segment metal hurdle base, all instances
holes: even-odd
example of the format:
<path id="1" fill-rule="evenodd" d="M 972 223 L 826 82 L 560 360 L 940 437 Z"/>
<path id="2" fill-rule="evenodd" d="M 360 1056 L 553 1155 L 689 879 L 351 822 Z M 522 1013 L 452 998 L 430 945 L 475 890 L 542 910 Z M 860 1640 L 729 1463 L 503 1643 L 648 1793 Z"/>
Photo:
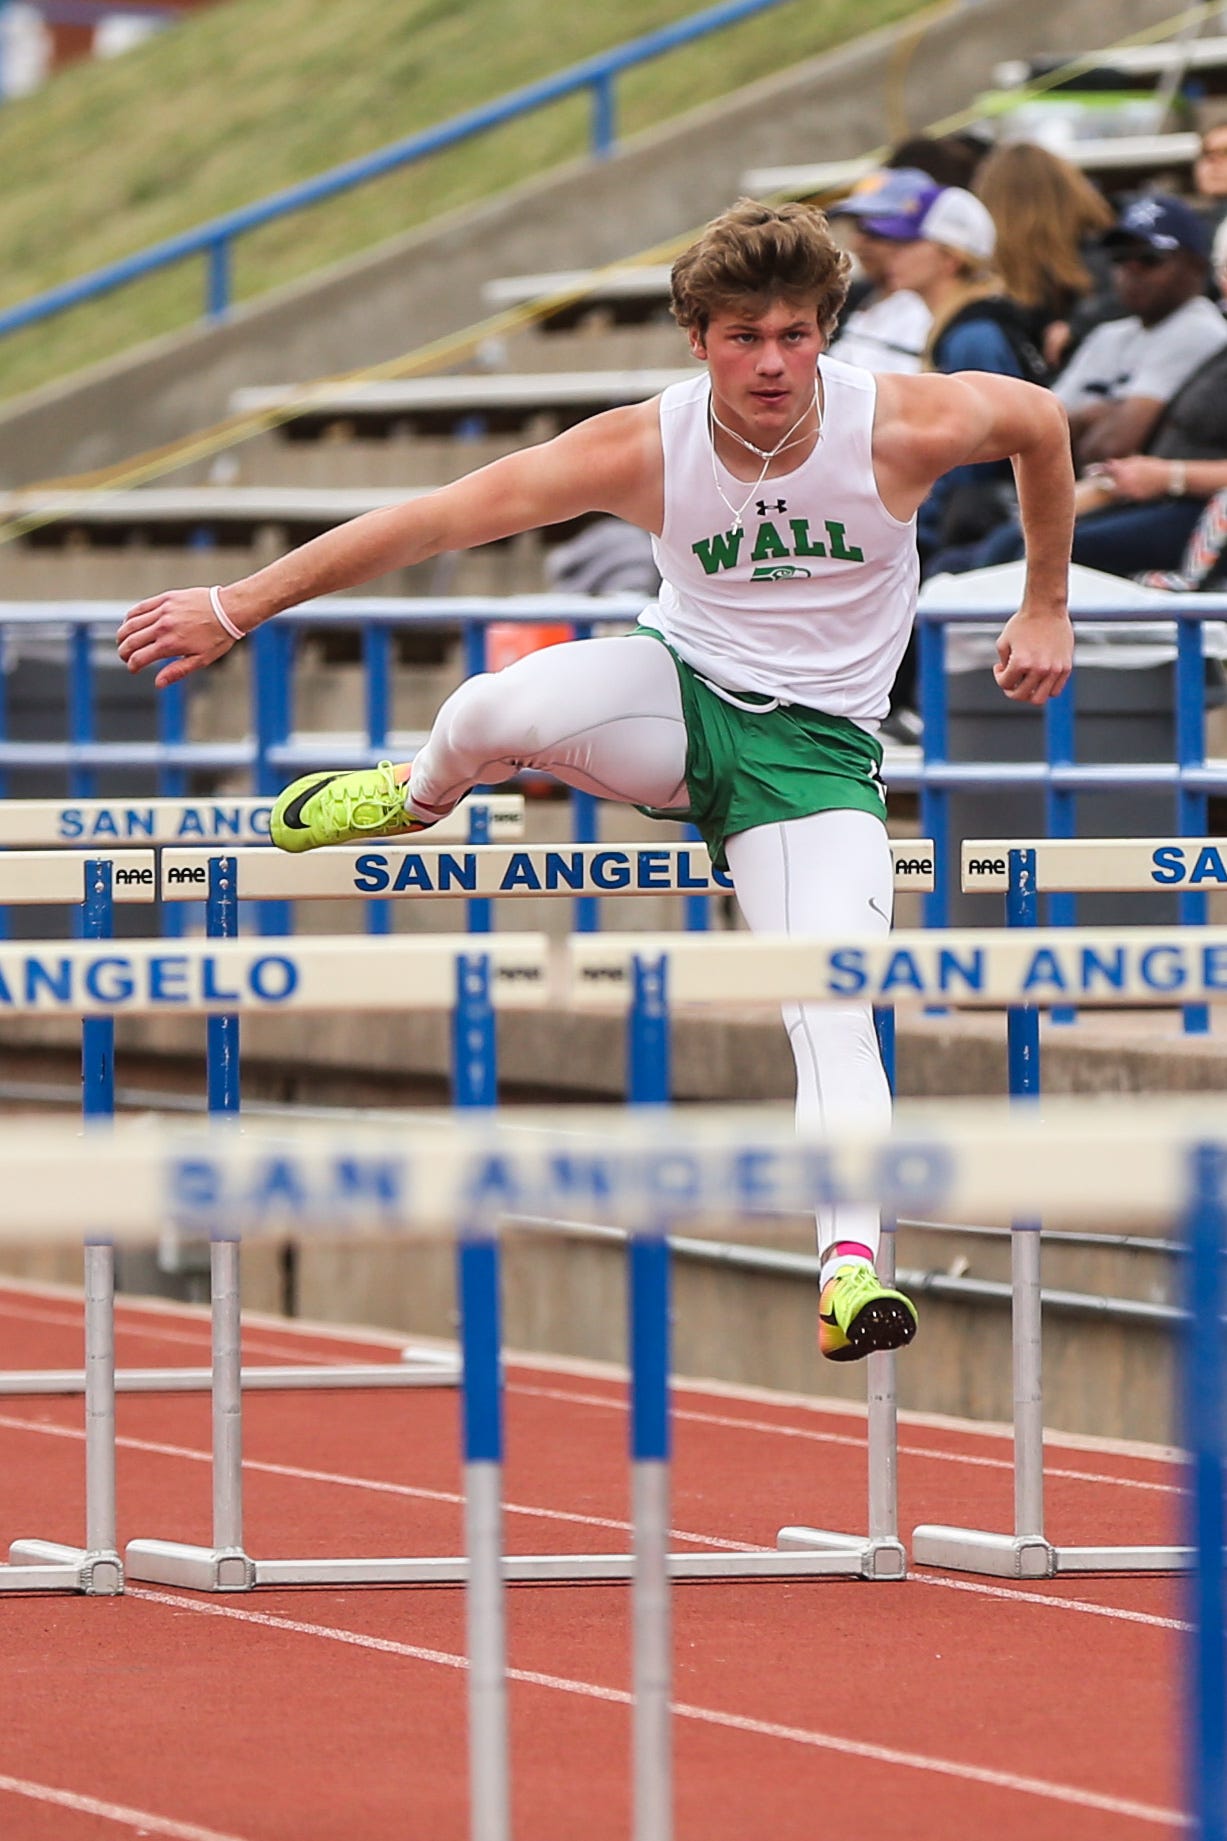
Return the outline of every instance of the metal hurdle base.
<path id="1" fill-rule="evenodd" d="M 258 1587 L 465 1584 L 469 1563 L 464 1556 L 346 1559 L 253 1559 L 238 1550 L 220 1551 L 163 1541 L 143 1540 L 128 1544 L 124 1564 L 128 1578 L 203 1591 L 248 1591 Z M 902 1577 L 902 1559 L 899 1574 L 866 1571 L 866 1546 L 849 1537 L 832 1536 L 829 1548 L 741 1553 L 671 1553 L 668 1558 L 669 1578 L 693 1582 L 757 1578 L 798 1579 L 820 1577 Z M 520 1555 L 503 1557 L 503 1580 L 510 1584 L 603 1583 L 632 1580 L 633 1556 L 628 1553 L 608 1554 Z"/>
<path id="2" fill-rule="evenodd" d="M 779 1530 L 777 1548 L 790 1554 L 807 1553 L 815 1558 L 824 1554 L 831 1563 L 828 1570 L 876 1581 L 903 1580 L 907 1575 L 907 1553 L 898 1539 L 861 1537 L 802 1526 L 790 1526 Z M 847 1560 L 848 1564 L 833 1564 L 838 1560 Z"/>
<path id="3" fill-rule="evenodd" d="M 413 1387 L 459 1386 L 461 1365 L 455 1355 L 405 1349 L 399 1362 L 322 1367 L 313 1366 L 249 1367 L 240 1370 L 243 1391 L 277 1391 L 355 1389 L 393 1389 Z M 115 1392 L 130 1393 L 208 1392 L 213 1371 L 208 1367 L 116 1370 Z M 7 1371 L 0 1375 L 0 1396 L 78 1395 L 84 1391 L 83 1370 Z"/>
<path id="4" fill-rule="evenodd" d="M 119 1552 L 91 1552 L 37 1539 L 15 1541 L 10 1547 L 10 1565 L 0 1567 L 0 1591 L 47 1591 L 59 1589 L 91 1595 L 104 1596 L 121 1595 L 124 1589 L 124 1568 Z"/>
<path id="5" fill-rule="evenodd" d="M 166 1541 L 146 1540 L 131 1542 L 125 1552 L 124 1564 L 126 1577 L 146 1582 L 181 1586 L 200 1591 L 245 1591 L 257 1584 L 255 1562 L 240 1548 L 210 1549 Z"/>
<path id="6" fill-rule="evenodd" d="M 915 1527 L 912 1537 L 912 1557 L 915 1564 L 1004 1578 L 1049 1578 L 1064 1574 L 1127 1573 L 1163 1573 L 1187 1571 L 1192 1567 L 1193 1551 L 1189 1547 L 1146 1546 L 1062 1547 L 1051 1544 L 1042 1535 L 1018 1536 L 934 1524 Z"/>

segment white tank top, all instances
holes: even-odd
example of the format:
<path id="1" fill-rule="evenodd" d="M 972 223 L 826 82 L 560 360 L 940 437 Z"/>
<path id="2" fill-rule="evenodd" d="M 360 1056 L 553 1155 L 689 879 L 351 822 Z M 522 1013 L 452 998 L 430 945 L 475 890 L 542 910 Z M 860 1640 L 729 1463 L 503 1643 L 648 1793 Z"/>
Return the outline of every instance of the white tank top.
<path id="1" fill-rule="evenodd" d="M 886 510 L 876 490 L 871 439 L 877 385 L 871 373 L 824 356 L 820 365 L 826 403 L 821 436 L 812 454 L 792 472 L 765 480 L 756 490 L 714 461 L 724 499 L 714 483 L 707 374 L 668 387 L 659 399 L 664 465 L 664 524 L 653 545 L 663 582 L 658 604 L 643 616 L 697 673 L 730 692 L 749 691 L 845 717 L 871 729 L 887 713 L 891 687 L 911 629 L 919 581 L 914 519 L 901 523 Z M 746 499 L 742 532 L 735 531 L 727 499 L 736 510 Z"/>

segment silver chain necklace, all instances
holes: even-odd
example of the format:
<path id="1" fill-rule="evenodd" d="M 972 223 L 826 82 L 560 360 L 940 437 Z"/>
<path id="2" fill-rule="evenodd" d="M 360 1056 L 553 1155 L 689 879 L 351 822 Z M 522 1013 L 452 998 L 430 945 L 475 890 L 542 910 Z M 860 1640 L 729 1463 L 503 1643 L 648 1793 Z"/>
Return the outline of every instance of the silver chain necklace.
<path id="1" fill-rule="evenodd" d="M 712 477 L 715 490 L 732 518 L 732 532 L 740 532 L 744 527 L 744 513 L 764 482 L 771 462 L 792 445 L 798 445 L 808 437 L 796 436 L 796 431 L 807 417 L 812 405 L 818 417 L 816 441 L 821 438 L 823 423 L 818 398 L 818 390 L 816 382 L 813 404 L 807 406 L 777 445 L 769 450 L 762 449 L 722 422 L 715 412 L 713 398 L 709 395 L 709 417 Z M 715 437 L 716 427 L 762 461 L 761 470 L 740 507 L 735 507 L 723 490 L 718 476 Z"/>

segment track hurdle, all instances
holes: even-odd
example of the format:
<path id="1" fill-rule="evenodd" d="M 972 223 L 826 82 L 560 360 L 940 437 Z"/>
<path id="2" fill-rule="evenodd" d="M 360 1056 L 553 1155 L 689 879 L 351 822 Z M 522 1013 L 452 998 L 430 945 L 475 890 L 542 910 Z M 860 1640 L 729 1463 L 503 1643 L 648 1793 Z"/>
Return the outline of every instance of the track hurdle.
<path id="1" fill-rule="evenodd" d="M 103 1194 L 102 1225 L 122 1240 L 147 1241 L 171 1218 L 186 1232 L 259 1237 L 287 1230 L 396 1236 L 467 1225 L 480 1244 L 492 1225 L 488 1206 L 510 1190 L 545 1213 L 570 1198 L 577 1160 L 608 1218 L 649 1239 L 691 1215 L 732 1209 L 742 1221 L 768 1207 L 812 1205 L 816 1188 L 900 1212 L 923 1208 L 997 1209 L 1004 1203 L 1085 1222 L 1105 1204 L 1135 1208 L 1139 1201 L 1182 1221 L 1208 1289 L 1195 1292 L 1194 1334 L 1186 1340 L 1186 1397 L 1217 1406 L 1223 1377 L 1219 1307 L 1222 1237 L 1227 1216 L 1227 1156 L 1220 1108 L 1210 1104 L 1102 1108 L 1070 1101 L 1043 1119 L 1031 1110 L 1009 1116 L 975 1102 L 901 1115 L 889 1136 L 798 1140 L 789 1121 L 722 1108 L 704 1115 L 580 1115 L 561 1132 L 554 1113 L 526 1133 L 493 1119 L 414 1128 L 318 1133 L 120 1132 L 93 1148 L 51 1126 L 40 1133 L 0 1131 L 0 1152 L 9 1180 L 0 1196 L 0 1239 L 74 1238 L 83 1198 Z M 469 1516 L 468 1595 L 471 1818 L 472 1841 L 509 1841 L 511 1832 L 504 1595 L 501 1559 L 501 1419 L 497 1357 L 469 1368 L 464 1448 L 466 1484 L 482 1466 L 481 1515 Z M 1200 1833 L 1221 1833 L 1223 1768 L 1222 1427 L 1218 1412 L 1201 1410 L 1188 1423 L 1199 1568 L 1186 1667 L 1190 1688 L 1189 1784 Z M 669 1510 L 661 1488 L 636 1488 L 633 1625 L 635 1841 L 668 1841 L 672 1833 L 668 1577 L 659 1536 Z M 668 1419 L 667 1311 L 649 1295 L 629 1348 L 644 1420 Z M 644 1481 L 667 1485 L 667 1456 L 656 1457 L 647 1433 L 631 1463 L 662 1466 Z"/>
<path id="2" fill-rule="evenodd" d="M 545 849 L 487 845 L 460 850 L 382 841 L 372 846 L 321 851 L 299 858 L 246 850 L 220 860 L 207 851 L 166 851 L 163 860 L 163 893 L 172 900 L 225 879 L 238 899 L 336 899 L 361 893 L 380 898 L 430 898 L 462 894 L 504 898 L 596 894 L 708 893 L 733 886 L 728 875 L 714 870 L 702 845 L 683 844 L 575 845 Z M 903 1576 L 906 1561 L 898 1537 L 896 1499 L 896 1410 L 893 1356 L 882 1355 L 869 1363 L 869 1535 L 846 1536 L 798 1524 L 782 1532 L 773 1561 L 783 1552 L 807 1556 L 806 1573 L 814 1570 L 814 1556 L 826 1553 L 831 1572 L 845 1571 L 850 1558 L 863 1576 L 883 1579 Z M 492 1105 L 496 1099 L 494 1021 L 485 1000 L 483 967 L 477 954 L 461 970 L 454 1027 L 453 1097 L 457 1104 Z M 646 971 L 636 979 L 628 1020 L 628 1098 L 631 1103 L 662 1103 L 670 1097 L 668 1034 L 662 1023 L 658 981 Z M 924 890 L 933 885 L 933 852 L 927 839 L 893 842 L 896 887 Z M 315 1562 L 255 1562 L 255 1582 L 316 1583 Z M 878 1022 L 888 1069 L 893 1079 L 893 1041 L 888 1014 Z M 525 1578 L 557 1578 L 557 1562 L 542 1556 Z M 200 1559 L 157 1554 L 152 1563 L 198 1567 Z M 361 1576 L 366 1583 L 382 1578 L 385 1562 L 371 1562 Z M 241 1490 L 241 1477 L 234 1462 L 227 1493 L 233 1500 Z M 893 1239 L 887 1234 L 883 1271 L 893 1275 Z M 128 1562 L 145 1567 L 151 1562 L 144 1543 Z M 225 1287 L 218 1292 L 218 1312 L 234 1312 Z M 396 1582 L 404 1579 L 403 1562 L 388 1562 Z M 233 1324 L 218 1328 L 224 1342 L 235 1334 Z M 695 1557 L 677 1555 L 679 1568 Z"/>
<path id="3" fill-rule="evenodd" d="M 272 799 L 246 796 L 206 800 L 169 798 L 0 801 L 0 847 L 33 846 L 104 850 L 117 862 L 120 889 L 131 886 L 138 872 L 124 867 L 114 852 L 121 841 L 139 842 L 158 852 L 158 860 L 142 858 L 150 903 L 160 893 L 169 916 L 179 919 L 184 901 L 202 896 L 208 872 L 185 871 L 185 883 L 169 886 L 159 847 L 209 841 L 219 844 L 268 845 Z M 409 1344 L 398 1364 L 248 1366 L 242 1370 L 242 1386 L 248 1390 L 455 1385 L 459 1377 L 458 1360 L 449 1354 Z M 437 837 L 459 841 L 519 839 L 523 834 L 525 800 L 520 794 L 471 795 L 432 830 Z M 227 1111 L 237 1107 L 238 1022 L 212 1019 L 206 1046 L 206 1090 L 212 1110 Z M 207 1391 L 211 1384 L 211 1367 L 115 1370 L 114 1384 L 117 1392 Z M 72 1395 L 84 1390 L 85 1370 L 0 1371 L 0 1396 Z M 43 869 L 51 855 L 30 859 L 41 895 L 9 896 L 0 887 L 0 902 L 27 900 L 34 905 L 76 897 L 54 891 L 75 887 L 67 853 L 63 873 Z M 96 1098 L 91 1110 L 108 1114 L 114 1110 L 113 1060 L 106 1094 Z M 470 922 L 488 926 L 488 902 L 475 900 L 470 906 Z M 15 858 L 0 855 L 0 863 L 14 862 L 10 887 L 25 886 Z M 112 1028 L 102 1020 L 84 1025 L 86 1036 Z M 225 932 L 216 910 L 210 917 L 210 931 Z"/>
<path id="4" fill-rule="evenodd" d="M 895 936 L 871 946 L 785 940 L 749 942 L 750 958 L 736 940 L 643 941 L 645 955 L 660 950 L 674 1001 L 695 1001 L 725 986 L 771 999 L 796 989 L 816 1000 L 841 994 L 883 1001 L 1004 1006 L 1011 1012 L 1012 1098 L 1030 1102 L 1038 1093 L 1038 1008 L 1076 1004 L 1212 1002 L 1227 999 L 1227 929 L 1209 927 L 1186 930 L 1019 930 Z M 927 1524 L 913 1531 L 912 1556 L 919 1563 L 1016 1577 L 1044 1577 L 1059 1572 L 1183 1570 L 1191 1561 L 1188 1547 L 1053 1547 L 1044 1536 L 1040 1359 L 1039 1220 L 1017 1216 L 1014 1223 L 1015 1497 L 1016 1532 L 1008 1536 Z M 572 943 L 573 1000 L 603 1007 L 625 1001 L 630 982 L 625 950 L 613 939 Z M 1057 854 L 1087 849 L 1087 841 L 1061 840 L 1044 846 Z M 1107 839 L 1105 849 L 1144 852 L 1145 846 Z M 987 860 L 992 847 L 969 845 Z"/>
<path id="5" fill-rule="evenodd" d="M 1014 1480 L 1014 1527 L 1009 1535 L 936 1524 L 919 1525 L 912 1533 L 912 1554 L 917 1563 L 1001 1577 L 1051 1577 L 1059 1574 L 1125 1571 L 1152 1573 L 1186 1570 L 1192 1560 L 1191 1548 L 1179 1546 L 1055 1545 L 1045 1535 L 1044 1514 L 1041 1249 L 1041 1222 L 1014 1220 L 1011 1240 Z M 1210 888 L 1227 886 L 1227 865 L 1221 843 L 1206 837 L 1155 838 L 964 840 L 960 875 L 964 891 L 1003 892 L 1007 925 L 1027 929 L 1036 927 L 1039 896 L 1176 890 L 1199 901 Z M 1007 1015 L 1009 1093 L 1019 1099 L 1038 1100 L 1041 1089 L 1041 1053 L 1038 1012 L 1031 1005 L 1013 1005 Z M 1194 1005 L 1195 1015 L 1209 1016 L 1204 1006 Z"/>
<path id="6" fill-rule="evenodd" d="M 387 1010 L 389 990 L 412 992 L 415 1006 L 452 1008 L 472 963 L 467 941 L 401 937 L 360 942 L 336 940 L 249 942 L 225 939 L 166 947 L 142 940 L 108 961 L 105 979 L 81 947 L 66 947 L 56 956 L 56 1002 L 71 1013 L 186 1014 L 283 1013 L 287 1010 Z M 215 1356 L 214 1419 L 218 1464 L 215 1471 L 213 1548 L 203 1549 L 156 1541 L 134 1541 L 126 1552 L 132 1576 L 209 1589 L 249 1589 L 260 1583 L 404 1583 L 455 1580 L 463 1576 L 464 1561 L 453 1558 L 366 1561 L 253 1561 L 241 1548 L 240 1390 L 234 1339 L 219 1335 Z M 826 1547 L 747 1554 L 678 1554 L 670 1557 L 671 1574 L 686 1578 L 860 1576 L 888 1578 L 902 1575 L 902 1550 L 897 1540 L 872 1544 L 857 1536 L 832 1536 Z M 539 937 L 495 934 L 482 943 L 490 971 L 484 1001 L 538 1005 L 553 998 L 553 982 L 547 978 L 547 943 Z M 509 1579 L 626 1579 L 632 1570 L 629 1554 L 519 1557 L 508 1562 Z M 0 948 L 0 977 L 23 1004 L 35 1008 L 26 994 L 30 953 Z M 230 1306 L 219 1305 L 219 1322 Z"/>
<path id="7" fill-rule="evenodd" d="M 115 1445 L 114 1260 L 112 1247 L 92 1224 L 84 1227 L 84 1368 L 79 1391 L 85 1395 L 85 1543 L 81 1549 L 50 1543 L 33 1543 L 29 1554 L 14 1550 L 13 1563 L 0 1566 L 0 1590 L 78 1590 L 97 1595 L 112 1595 L 122 1589 L 122 1568 L 116 1534 Z M 122 850 L 87 858 L 23 851 L 0 854 L 0 901 L 17 905 L 74 904 L 80 906 L 82 931 L 95 942 L 111 937 L 115 903 L 152 903 L 156 894 L 156 858 L 151 850 Z M 95 1018 L 82 1023 L 82 1099 L 87 1124 L 108 1118 L 113 1110 L 114 1030 L 110 1019 Z M 91 1210 L 85 1207 L 77 1225 L 91 1222 Z"/>
<path id="8" fill-rule="evenodd" d="M 115 1014 L 180 1014 L 193 1007 L 211 1020 L 226 1021 L 237 1003 L 256 1010 L 282 1007 L 387 1009 L 379 966 L 369 976 L 370 954 L 383 942 L 323 942 L 304 957 L 290 942 L 217 942 L 215 946 L 139 941 L 116 944 L 0 946 L 0 1003 L 12 1014 L 80 1014 L 93 1029 L 111 1031 Z M 0 1568 L 0 1584 L 15 1589 L 122 1590 L 124 1571 L 115 1548 L 114 1308 L 111 1246 L 94 1226 L 101 1242 L 87 1258 L 87 1337 L 85 1377 L 90 1531 L 84 1553 L 42 1540 L 22 1539 L 10 1547 L 10 1566 Z M 241 1498 L 230 1487 L 241 1468 L 241 1371 L 238 1331 L 237 1242 L 218 1238 L 210 1248 L 216 1297 L 212 1370 L 214 1446 L 221 1455 L 214 1477 L 214 1525 L 220 1530 L 218 1570 L 227 1578 L 241 1571 Z M 387 941 L 398 977 L 422 992 L 421 1007 L 450 1008 L 463 950 L 455 941 Z M 496 1001 L 531 1001 L 545 984 L 546 942 L 537 936 L 507 936 L 489 942 L 485 950 Z M 68 881 L 97 869 L 97 862 L 70 857 L 41 857 Z M 0 855 L 0 878 L 17 859 Z M 144 852 L 150 883 L 153 887 L 152 857 Z M 94 1544 L 109 1532 L 111 1548 Z M 426 1384 L 439 1384 L 437 1369 Z M 505 974 L 508 990 L 496 990 Z"/>

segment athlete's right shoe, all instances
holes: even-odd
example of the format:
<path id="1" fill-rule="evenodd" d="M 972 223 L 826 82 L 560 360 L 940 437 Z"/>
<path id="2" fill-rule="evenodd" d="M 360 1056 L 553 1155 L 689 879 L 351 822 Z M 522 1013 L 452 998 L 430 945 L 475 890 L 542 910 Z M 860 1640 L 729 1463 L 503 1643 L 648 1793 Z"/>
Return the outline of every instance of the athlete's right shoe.
<path id="1" fill-rule="evenodd" d="M 883 1286 L 870 1263 L 860 1261 L 842 1266 L 822 1289 L 819 1306 L 819 1346 L 822 1356 L 839 1363 L 861 1359 L 874 1352 L 892 1350 L 908 1344 L 915 1335 L 918 1321 L 915 1306 L 903 1292 Z"/>
<path id="2" fill-rule="evenodd" d="M 419 831 L 429 823 L 405 811 L 406 784 L 397 781 L 392 764 L 386 760 L 372 769 L 307 774 L 289 785 L 278 795 L 270 815 L 270 835 L 274 844 L 286 851 L 301 852 L 325 845 L 351 842 Z"/>

